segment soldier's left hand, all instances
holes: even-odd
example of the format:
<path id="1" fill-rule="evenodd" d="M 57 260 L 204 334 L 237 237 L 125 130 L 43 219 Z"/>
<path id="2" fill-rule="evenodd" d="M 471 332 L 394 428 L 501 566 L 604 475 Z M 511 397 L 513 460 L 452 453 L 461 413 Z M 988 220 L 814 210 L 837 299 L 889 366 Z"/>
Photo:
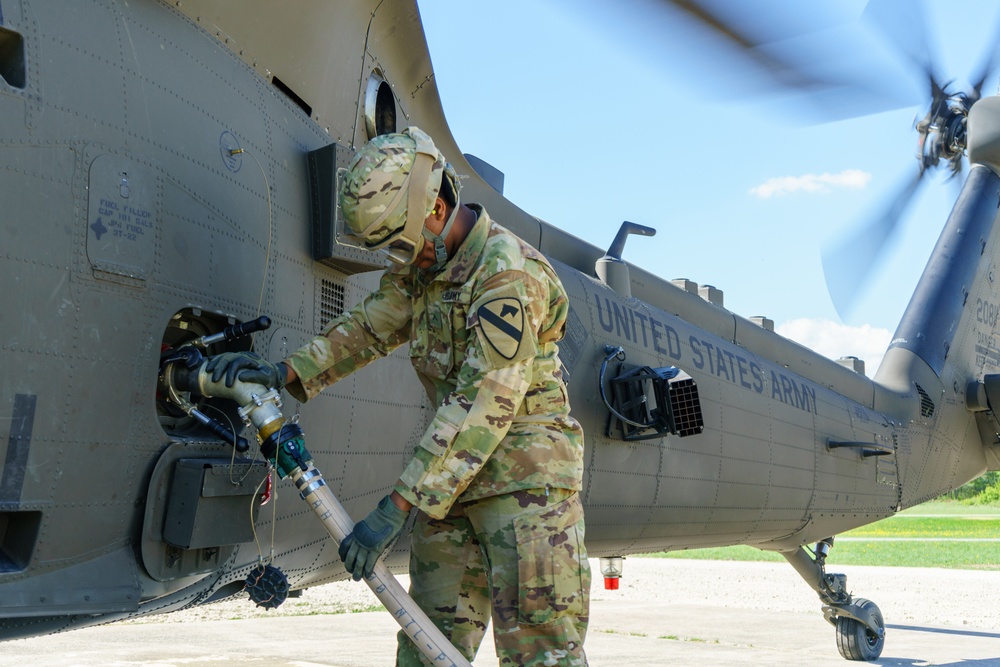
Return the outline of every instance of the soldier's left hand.
<path id="1" fill-rule="evenodd" d="M 362 577 L 370 577 L 377 561 L 399 533 L 405 523 L 408 513 L 395 505 L 389 495 L 381 500 L 376 508 L 364 519 L 356 524 L 351 534 L 344 539 L 339 548 L 339 555 L 355 581 L 360 581 Z"/>

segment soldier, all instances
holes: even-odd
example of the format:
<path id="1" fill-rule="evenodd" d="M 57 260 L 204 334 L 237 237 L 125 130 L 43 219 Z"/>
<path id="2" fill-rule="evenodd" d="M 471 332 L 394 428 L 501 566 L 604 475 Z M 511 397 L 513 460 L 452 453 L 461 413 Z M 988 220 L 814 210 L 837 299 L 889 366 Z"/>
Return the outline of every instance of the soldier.
<path id="1" fill-rule="evenodd" d="M 571 415 L 557 351 L 568 313 L 568 298 L 552 267 L 538 251 L 493 221 L 481 205 L 460 203 L 458 177 L 428 135 L 413 126 L 398 134 L 378 136 L 361 149 L 350 164 L 339 195 L 344 220 L 365 249 L 384 252 L 394 263 L 382 276 L 379 288 L 277 366 L 243 352 L 218 356 L 209 363 L 216 381 L 223 376 L 285 388 L 301 402 L 409 340 L 411 361 L 437 411 L 395 487 L 341 544 L 340 555 L 355 580 L 368 575 L 401 530 L 411 508 L 418 508 L 410 555 L 411 596 L 470 662 L 474 658 L 492 613 L 496 646 L 501 665 L 587 665 L 583 645 L 588 621 L 590 573 L 585 548 L 582 504 L 583 432 Z M 397 666 L 428 664 L 406 635 L 400 631 Z"/>

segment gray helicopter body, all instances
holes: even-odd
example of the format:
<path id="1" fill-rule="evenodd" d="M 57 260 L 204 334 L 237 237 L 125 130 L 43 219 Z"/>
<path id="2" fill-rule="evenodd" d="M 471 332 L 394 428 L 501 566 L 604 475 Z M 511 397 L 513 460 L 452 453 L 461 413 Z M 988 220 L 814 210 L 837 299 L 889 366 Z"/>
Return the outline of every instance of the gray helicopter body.
<path id="1" fill-rule="evenodd" d="M 239 453 L 177 409 L 158 377 L 162 350 L 266 313 L 274 324 L 254 337 L 253 350 L 274 361 L 285 357 L 376 284 L 381 260 L 335 242 L 335 170 L 373 135 L 415 124 L 429 133 L 466 179 L 463 195 L 551 258 L 570 295 L 572 310 L 561 350 L 575 415 L 586 429 L 585 499 L 588 548 L 592 557 L 740 544 L 788 553 L 936 497 L 1000 465 L 988 376 L 998 369 L 997 216 L 1000 106 L 994 97 L 974 106 L 970 128 L 971 175 L 875 380 L 798 345 L 679 286 L 611 256 L 611 274 L 597 278 L 603 251 L 521 211 L 501 196 L 497 174 L 479 160 L 461 155 L 442 113 L 416 6 L 409 2 L 240 2 L 238 11 L 222 0 L 57 2 L 50 0 L 0 0 L 0 200 L 3 212 L 0 307 L 5 325 L 0 350 L 0 636 L 23 637 L 195 605 L 237 594 L 252 566 L 271 558 L 296 590 L 347 577 L 333 544 L 288 486 L 276 483 L 269 504 L 258 505 L 267 472 L 261 461 Z M 371 365 L 302 406 L 286 396 L 285 411 L 298 414 L 317 465 L 352 516 L 362 516 L 394 482 L 433 412 L 403 353 Z M 640 369 L 680 368 L 696 384 L 698 427 L 682 436 L 668 429 L 631 440 L 600 396 L 616 377 Z M 202 410 L 241 430 L 234 407 L 206 399 Z M 212 345 L 210 353 L 250 347 L 249 339 Z M 406 566 L 403 544 L 389 556 L 392 567 Z"/>

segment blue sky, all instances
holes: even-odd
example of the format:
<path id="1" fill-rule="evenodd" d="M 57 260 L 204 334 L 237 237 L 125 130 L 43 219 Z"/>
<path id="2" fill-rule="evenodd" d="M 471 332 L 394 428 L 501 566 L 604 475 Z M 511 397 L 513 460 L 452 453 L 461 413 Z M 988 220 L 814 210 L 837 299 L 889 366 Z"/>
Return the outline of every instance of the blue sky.
<path id="1" fill-rule="evenodd" d="M 827 294 L 820 254 L 875 213 L 915 166 L 916 134 L 911 125 L 922 107 L 914 105 L 849 120 L 806 125 L 785 101 L 752 99 L 738 90 L 747 75 L 695 43 L 678 46 L 681 38 L 662 29 L 663 20 L 641 0 L 615 2 L 419 0 L 444 111 L 459 145 L 505 172 L 505 195 L 521 208 L 599 246 L 608 246 L 623 219 L 657 228 L 656 237 L 630 239 L 625 258 L 666 278 L 686 278 L 724 290 L 726 307 L 743 316 L 767 315 L 781 331 L 831 356 L 854 354 L 869 360 L 869 375 L 899 320 L 957 194 L 957 185 L 938 177 L 928 179 L 844 322 Z M 927 27 L 941 76 L 961 84 L 977 68 L 1000 20 L 1000 7 L 985 0 L 927 0 Z M 920 100 L 915 83 L 861 17 L 863 0 L 830 2 L 830 30 L 815 34 L 817 43 L 851 37 L 850 47 L 838 47 L 837 60 L 872 62 L 873 77 Z M 997 93 L 996 75 L 984 86 L 984 95 Z M 601 4 L 618 8 L 618 16 L 593 9 Z M 775 0 L 755 0 L 762 13 Z"/>

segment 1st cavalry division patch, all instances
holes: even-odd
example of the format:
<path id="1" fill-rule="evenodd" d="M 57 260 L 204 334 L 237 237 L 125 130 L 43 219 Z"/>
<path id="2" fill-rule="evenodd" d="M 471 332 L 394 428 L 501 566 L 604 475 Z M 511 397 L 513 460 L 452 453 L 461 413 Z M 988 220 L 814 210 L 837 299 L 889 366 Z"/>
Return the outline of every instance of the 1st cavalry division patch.
<path id="1" fill-rule="evenodd" d="M 524 311 L 519 299 L 506 297 L 492 300 L 479 307 L 477 312 L 483 336 L 488 344 L 499 354 L 504 358 L 510 360 L 516 356 L 523 336 L 524 320 Z"/>

